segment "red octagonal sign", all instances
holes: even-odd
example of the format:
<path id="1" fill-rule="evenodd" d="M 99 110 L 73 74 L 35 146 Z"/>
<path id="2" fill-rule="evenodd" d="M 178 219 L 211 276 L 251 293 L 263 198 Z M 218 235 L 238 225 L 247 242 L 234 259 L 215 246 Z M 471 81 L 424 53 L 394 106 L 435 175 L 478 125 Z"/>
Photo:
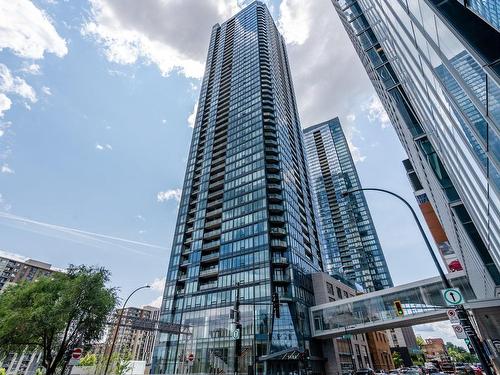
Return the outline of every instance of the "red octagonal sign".
<path id="1" fill-rule="evenodd" d="M 193 362 L 195 358 L 194 354 L 192 353 L 191 353 L 187 356 L 187 360 L 190 362 Z"/>
<path id="2" fill-rule="evenodd" d="M 80 348 L 74 348 L 72 354 L 72 358 L 76 360 L 80 359 L 82 355 L 82 349 Z"/>

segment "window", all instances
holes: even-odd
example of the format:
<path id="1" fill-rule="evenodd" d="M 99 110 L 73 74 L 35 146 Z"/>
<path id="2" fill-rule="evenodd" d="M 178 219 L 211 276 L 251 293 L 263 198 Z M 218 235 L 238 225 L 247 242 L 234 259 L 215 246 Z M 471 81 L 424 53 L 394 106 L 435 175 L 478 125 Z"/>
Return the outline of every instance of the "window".
<path id="1" fill-rule="evenodd" d="M 333 295 L 334 295 L 334 289 L 332 284 L 328 282 L 326 282 L 326 286 L 328 294 Z"/>

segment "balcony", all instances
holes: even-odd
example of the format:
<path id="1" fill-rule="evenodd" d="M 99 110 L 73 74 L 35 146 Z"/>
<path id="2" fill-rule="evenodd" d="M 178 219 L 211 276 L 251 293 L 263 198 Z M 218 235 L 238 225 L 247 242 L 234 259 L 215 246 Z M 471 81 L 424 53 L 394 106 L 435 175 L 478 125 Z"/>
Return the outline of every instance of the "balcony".
<path id="1" fill-rule="evenodd" d="M 209 243 L 203 244 L 203 248 L 201 249 L 206 250 L 215 249 L 219 247 L 220 245 L 220 241 L 218 240 L 210 242 Z"/>
<path id="2" fill-rule="evenodd" d="M 269 219 L 270 221 L 275 223 L 279 223 L 281 224 L 285 222 L 284 218 L 283 216 L 273 215 L 269 217 Z"/>
<path id="3" fill-rule="evenodd" d="M 279 240 L 273 239 L 271 241 L 271 246 L 273 247 L 286 249 L 287 248 L 287 244 L 286 241 Z"/>
<path id="4" fill-rule="evenodd" d="M 271 154 L 278 155 L 279 151 L 278 153 L 278 148 L 276 147 L 265 147 L 265 152 Z"/>
<path id="5" fill-rule="evenodd" d="M 205 228 L 208 229 L 218 226 L 221 224 L 221 219 L 217 219 L 213 220 L 205 222 Z"/>
<path id="6" fill-rule="evenodd" d="M 201 262 L 210 262 L 215 261 L 219 259 L 219 253 L 210 253 L 212 254 L 205 255 L 201 257 Z"/>
<path id="7" fill-rule="evenodd" d="M 278 174 L 271 173 L 267 174 L 267 176 L 268 180 L 273 181 L 280 181 L 280 175 Z"/>
<path id="8" fill-rule="evenodd" d="M 288 266 L 288 261 L 286 257 L 278 256 L 274 256 L 273 255 L 272 260 L 273 265 L 278 266 Z"/>
<path id="9" fill-rule="evenodd" d="M 277 192 L 281 192 L 281 185 L 277 184 L 268 184 L 267 186 L 269 191 L 272 192 L 270 191 Z"/>
<path id="10" fill-rule="evenodd" d="M 271 227 L 270 229 L 270 233 L 273 235 L 277 235 L 284 236 L 286 235 L 286 230 L 282 228 Z"/>
<path id="11" fill-rule="evenodd" d="M 206 269 L 200 270 L 199 276 L 202 277 L 207 277 L 214 276 L 218 274 L 218 267 L 216 266 L 217 267 L 213 267 Z"/>
<path id="12" fill-rule="evenodd" d="M 219 181 L 219 180 L 224 178 L 224 173 L 225 175 L 224 171 L 220 172 L 219 172 L 215 174 L 210 177 L 210 182 L 212 182 Z"/>
<path id="13" fill-rule="evenodd" d="M 273 277 L 273 282 L 278 283 L 288 283 L 290 282 L 290 278 L 288 275 L 284 274 L 274 274 Z"/>
<path id="14" fill-rule="evenodd" d="M 208 232 L 204 234 L 203 238 L 206 239 L 212 239 L 216 237 L 220 236 L 221 232 L 221 230 L 220 229 L 216 229 Z"/>
<path id="15" fill-rule="evenodd" d="M 275 163 L 266 163 L 266 167 L 269 172 L 271 172 L 276 173 L 280 171 L 280 169 L 279 164 Z"/>
<path id="16" fill-rule="evenodd" d="M 280 161 L 279 157 L 278 157 L 274 155 L 266 155 L 266 161 L 270 162 L 274 162 L 278 163 Z"/>
<path id="17" fill-rule="evenodd" d="M 268 146 L 276 146 L 276 147 L 278 146 L 278 142 L 271 140 L 265 139 L 265 145 Z"/>
<path id="18" fill-rule="evenodd" d="M 270 212 L 283 212 L 284 210 L 284 209 L 283 205 L 279 204 L 270 204 L 268 207 Z"/>
<path id="19" fill-rule="evenodd" d="M 218 206 L 222 204 L 223 203 L 223 199 L 217 199 L 217 200 L 209 202 L 208 202 L 207 206 L 207 210 L 209 208 L 213 208 Z"/>
<path id="20" fill-rule="evenodd" d="M 208 187 L 210 190 L 214 190 L 219 188 L 223 186 L 224 184 L 224 179 L 219 179 L 221 180 L 211 182 Z"/>
<path id="21" fill-rule="evenodd" d="M 270 201 L 277 202 L 277 201 L 281 202 L 283 200 L 283 196 L 280 194 L 272 194 L 272 193 L 268 195 L 269 202 Z"/>
<path id="22" fill-rule="evenodd" d="M 206 218 L 210 217 L 218 215 L 222 213 L 222 209 L 220 207 L 219 209 L 211 210 L 207 210 Z"/>
<path id="23" fill-rule="evenodd" d="M 199 290 L 201 291 L 209 289 L 217 288 L 217 281 L 213 282 L 211 282 L 199 285 Z"/>
<path id="24" fill-rule="evenodd" d="M 181 273 L 183 274 L 178 274 L 178 281 L 183 281 L 187 280 L 187 273 Z"/>

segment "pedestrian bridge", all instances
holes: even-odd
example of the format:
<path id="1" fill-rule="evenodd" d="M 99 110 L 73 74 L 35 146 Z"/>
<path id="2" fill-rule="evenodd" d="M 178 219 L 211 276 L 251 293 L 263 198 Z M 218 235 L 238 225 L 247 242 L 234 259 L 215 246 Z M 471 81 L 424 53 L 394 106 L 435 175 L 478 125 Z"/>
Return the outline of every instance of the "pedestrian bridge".
<path id="1" fill-rule="evenodd" d="M 354 334 L 434 322 L 448 319 L 446 312 L 449 308 L 445 302 L 441 292 L 444 287 L 440 277 L 434 277 L 379 291 L 363 294 L 353 297 L 312 307 L 310 311 L 310 315 L 313 337 L 319 338 L 338 337 L 347 334 Z M 461 271 L 448 274 L 446 275 L 453 287 L 458 287 L 464 296 L 465 302 L 477 299 L 468 282 L 465 272 Z M 404 316 L 398 316 L 393 301 L 400 301 L 404 312 Z"/>

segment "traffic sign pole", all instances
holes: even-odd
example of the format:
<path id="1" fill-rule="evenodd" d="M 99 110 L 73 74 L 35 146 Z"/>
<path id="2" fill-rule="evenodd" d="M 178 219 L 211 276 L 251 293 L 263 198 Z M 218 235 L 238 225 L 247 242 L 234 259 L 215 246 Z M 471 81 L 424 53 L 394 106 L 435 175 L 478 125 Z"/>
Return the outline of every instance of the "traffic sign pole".
<path id="1" fill-rule="evenodd" d="M 450 282 L 447 278 L 440 264 L 428 238 L 415 211 L 409 202 L 398 194 L 388 190 L 377 188 L 359 188 L 348 190 L 342 193 L 343 197 L 359 191 L 375 191 L 385 193 L 394 196 L 405 204 L 411 212 L 422 236 L 431 257 L 444 285 L 448 289 L 453 289 L 453 288 Z M 471 323 L 467 312 L 461 303 L 457 306 L 456 310 L 462 323 L 480 360 L 484 372 L 488 375 L 493 375 L 490 366 L 490 362 L 475 330 Z"/>

